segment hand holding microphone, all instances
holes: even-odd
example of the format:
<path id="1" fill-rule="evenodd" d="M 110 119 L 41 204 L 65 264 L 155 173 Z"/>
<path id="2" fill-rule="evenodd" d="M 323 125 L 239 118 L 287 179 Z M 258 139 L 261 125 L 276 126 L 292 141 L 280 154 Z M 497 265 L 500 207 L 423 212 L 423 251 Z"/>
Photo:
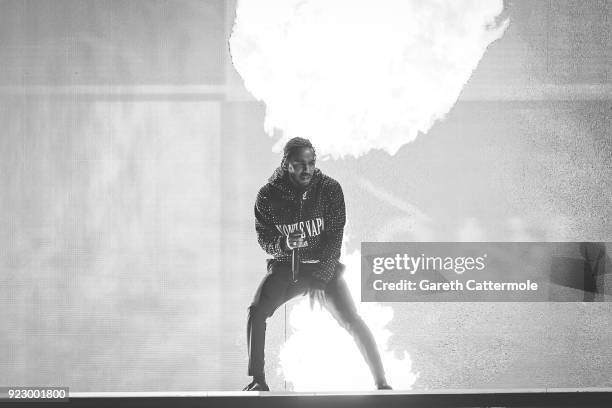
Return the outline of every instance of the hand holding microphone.
<path id="1" fill-rule="evenodd" d="M 299 274 L 299 262 L 300 264 L 299 248 L 306 246 L 305 238 L 305 234 L 301 231 L 294 231 L 287 236 L 287 247 L 292 250 L 292 278 L 293 282 L 297 282 L 297 278 Z"/>
<path id="2" fill-rule="evenodd" d="M 286 244 L 288 248 L 292 250 L 298 248 L 300 248 L 306 246 L 305 235 L 302 231 L 297 230 L 293 232 L 292 232 L 287 236 L 286 240 Z"/>
<path id="3" fill-rule="evenodd" d="M 307 245 L 304 239 L 305 238 L 305 234 L 302 230 L 298 231 L 291 232 L 287 237 L 287 245 L 292 251 L 292 278 L 293 282 L 297 282 L 297 278 L 299 274 L 300 260 L 299 248 Z M 301 220 L 304 201 L 305 201 L 307 196 L 306 190 L 302 195 L 299 208 L 298 221 Z"/>

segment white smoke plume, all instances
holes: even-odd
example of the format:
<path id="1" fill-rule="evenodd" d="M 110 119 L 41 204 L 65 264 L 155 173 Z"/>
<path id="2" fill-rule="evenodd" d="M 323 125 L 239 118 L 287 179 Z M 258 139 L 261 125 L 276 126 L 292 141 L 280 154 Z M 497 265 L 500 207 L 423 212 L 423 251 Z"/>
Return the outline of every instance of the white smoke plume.
<path id="1" fill-rule="evenodd" d="M 242 77 L 248 90 L 266 105 L 265 131 L 272 136 L 275 129 L 282 130 L 282 137 L 275 147 L 276 151 L 291 137 L 299 136 L 309 138 L 323 157 L 339 158 L 348 155 L 358 157 L 373 149 L 382 149 L 393 155 L 403 145 L 415 139 L 419 132 L 425 133 L 451 109 L 489 44 L 502 36 L 509 22 L 496 21 L 503 10 L 503 0 L 239 0 L 230 46 L 233 64 Z"/>

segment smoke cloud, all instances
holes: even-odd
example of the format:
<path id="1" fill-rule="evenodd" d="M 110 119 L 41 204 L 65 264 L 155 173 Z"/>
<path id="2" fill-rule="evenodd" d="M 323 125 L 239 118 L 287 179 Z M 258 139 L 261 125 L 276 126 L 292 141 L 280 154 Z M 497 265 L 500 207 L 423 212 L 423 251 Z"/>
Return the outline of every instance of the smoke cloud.
<path id="1" fill-rule="evenodd" d="M 240 0 L 237 7 L 235 24 L 230 42 L 233 63 L 251 94 L 266 105 L 265 131 L 272 136 L 275 129 L 282 130 L 282 136 L 275 147 L 276 151 L 291 137 L 299 136 L 311 139 L 322 157 L 362 156 L 372 149 L 382 149 L 394 155 L 401 146 L 415 139 L 419 132 L 426 132 L 451 109 L 489 44 L 502 36 L 508 24 L 507 20 L 499 22 L 499 16 L 503 9 L 503 0 L 389 0 L 376 2 L 369 0 Z"/>

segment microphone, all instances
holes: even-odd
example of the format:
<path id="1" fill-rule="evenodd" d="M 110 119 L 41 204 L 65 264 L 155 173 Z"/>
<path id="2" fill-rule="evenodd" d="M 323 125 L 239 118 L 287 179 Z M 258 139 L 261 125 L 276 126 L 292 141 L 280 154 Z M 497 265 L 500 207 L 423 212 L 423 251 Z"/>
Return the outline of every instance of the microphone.
<path id="1" fill-rule="evenodd" d="M 297 282 L 297 279 L 299 274 L 300 260 L 299 247 L 292 250 L 292 278 L 293 282 Z M 300 207 L 298 217 L 298 226 L 302 215 L 303 203 L 306 198 L 307 192 L 304 192 L 300 201 Z M 302 230 L 302 236 L 304 234 Z"/>

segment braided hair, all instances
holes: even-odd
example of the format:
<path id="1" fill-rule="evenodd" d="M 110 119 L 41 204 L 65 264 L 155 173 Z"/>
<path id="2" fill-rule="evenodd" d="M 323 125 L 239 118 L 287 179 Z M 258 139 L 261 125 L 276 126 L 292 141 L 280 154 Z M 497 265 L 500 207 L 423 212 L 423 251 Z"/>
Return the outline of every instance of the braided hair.
<path id="1" fill-rule="evenodd" d="M 288 162 L 290 157 L 297 152 L 302 148 L 310 148 L 312 151 L 315 158 L 316 158 L 316 152 L 311 142 L 307 139 L 298 137 L 294 137 L 288 141 L 284 147 L 283 156 L 281 163 L 281 167 L 283 170 L 287 170 Z"/>

